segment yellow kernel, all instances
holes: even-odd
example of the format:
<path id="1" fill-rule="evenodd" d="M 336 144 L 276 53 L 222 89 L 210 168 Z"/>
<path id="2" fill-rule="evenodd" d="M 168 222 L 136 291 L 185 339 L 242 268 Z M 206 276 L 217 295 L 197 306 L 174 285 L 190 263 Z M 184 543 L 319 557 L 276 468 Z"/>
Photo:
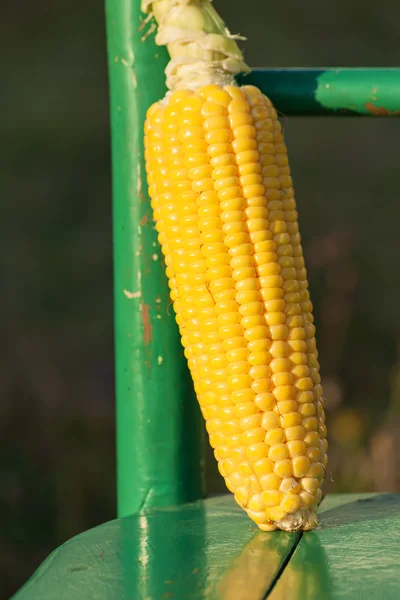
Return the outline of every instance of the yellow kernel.
<path id="1" fill-rule="evenodd" d="M 253 467 L 255 472 L 258 477 L 272 473 L 274 466 L 274 464 L 271 459 L 265 456 L 254 463 Z M 268 453 L 269 449 L 267 445 L 263 443 L 263 445 Z M 261 479 L 260 482 L 261 484 Z"/>
<path id="2" fill-rule="evenodd" d="M 277 403 L 277 410 L 279 414 L 281 417 L 288 413 L 297 412 L 298 406 L 297 402 L 294 400 L 290 399 L 288 400 L 282 400 Z"/>
<path id="3" fill-rule="evenodd" d="M 283 324 L 280 325 L 270 326 L 270 335 L 272 340 L 280 340 L 284 339 L 288 336 L 289 332 L 287 325 Z"/>
<path id="4" fill-rule="evenodd" d="M 279 417 L 275 412 L 271 411 L 267 411 L 263 413 L 261 427 L 265 429 L 265 430 L 269 430 L 277 428 L 280 426 L 280 422 Z"/>
<path id="5" fill-rule="evenodd" d="M 269 458 L 265 458 L 255 464 L 254 467 L 260 482 L 262 489 L 267 490 L 278 490 L 281 484 L 281 479 L 276 475 L 272 472 L 274 464 Z"/>
<path id="6" fill-rule="evenodd" d="M 288 493 L 292 493 L 297 494 L 301 492 L 301 487 L 299 483 L 293 477 L 289 477 L 284 479 L 283 479 L 279 489 L 285 494 Z"/>
<path id="7" fill-rule="evenodd" d="M 281 502 L 283 495 L 278 489 L 267 489 L 262 492 L 262 500 L 265 506 L 269 507 L 273 507 L 277 505 Z"/>
<path id="8" fill-rule="evenodd" d="M 275 405 L 275 399 L 272 393 L 262 393 L 255 396 L 254 401 L 257 406 L 260 410 L 264 412 L 267 411 L 272 411 Z M 264 421 L 262 421 L 262 427 L 264 427 Z"/>
<path id="9" fill-rule="evenodd" d="M 299 412 L 302 417 L 310 417 L 315 415 L 316 411 L 315 404 L 311 402 L 306 402 L 308 403 L 301 403 L 299 407 Z"/>
<path id="10" fill-rule="evenodd" d="M 292 371 L 293 375 L 298 378 L 304 378 L 308 377 L 309 373 L 309 368 L 305 365 L 298 365 L 294 367 L 293 366 Z"/>
<path id="11" fill-rule="evenodd" d="M 295 441 L 291 441 L 287 442 L 287 446 L 290 457 L 293 458 L 306 455 L 307 449 L 306 445 L 305 445 L 304 441 L 298 440 L 293 440 Z"/>
<path id="12" fill-rule="evenodd" d="M 311 494 L 315 494 L 319 488 L 319 482 L 317 478 L 303 477 L 301 481 L 302 488 L 306 491 Z"/>
<path id="13" fill-rule="evenodd" d="M 267 457 L 269 449 L 267 445 L 263 442 L 258 443 L 247 446 L 246 454 L 249 459 L 253 461 L 259 461 L 266 457 Z"/>
<path id="14" fill-rule="evenodd" d="M 319 447 L 320 443 L 320 437 L 317 431 L 309 431 L 306 435 L 304 439 L 304 441 L 308 447 Z"/>
<path id="15" fill-rule="evenodd" d="M 231 398 L 234 403 L 237 404 L 244 402 L 250 402 L 254 401 L 255 395 L 254 391 L 250 389 L 241 389 L 243 390 L 239 390 L 232 392 Z"/>
<path id="16" fill-rule="evenodd" d="M 271 344 L 271 340 L 268 338 L 264 338 L 262 339 L 248 342 L 247 346 L 250 352 L 252 353 L 263 352 L 268 350 Z"/>
<path id="17" fill-rule="evenodd" d="M 250 316 L 247 316 L 242 318 L 240 322 L 241 322 L 242 326 L 246 329 L 252 328 L 260 325 L 264 325 L 264 320 L 262 315 L 254 315 Z"/>
<path id="18" fill-rule="evenodd" d="M 292 477 L 293 473 L 293 469 L 292 462 L 288 457 L 287 459 L 281 460 L 275 463 L 274 472 L 277 475 L 282 478 Z"/>
<path id="19" fill-rule="evenodd" d="M 280 443 L 270 447 L 268 457 L 275 462 L 285 460 L 288 456 L 288 451 L 286 446 L 284 443 Z"/>
<path id="20" fill-rule="evenodd" d="M 222 475 L 225 477 L 229 477 L 232 473 L 234 473 L 236 469 L 236 464 L 233 460 L 229 459 L 221 462 L 219 465 L 223 470 L 226 473 Z"/>
<path id="21" fill-rule="evenodd" d="M 265 320 L 270 327 L 278 326 L 286 322 L 285 314 L 282 312 L 267 312 L 265 315 Z"/>
<path id="22" fill-rule="evenodd" d="M 271 378 L 274 385 L 275 386 L 288 386 L 292 385 L 295 381 L 295 379 L 292 373 L 290 372 L 281 372 L 273 374 Z"/>
<path id="23" fill-rule="evenodd" d="M 261 493 L 262 489 L 257 477 L 253 473 L 249 478 L 250 483 L 250 487 L 252 494 L 256 494 Z"/>
<path id="24" fill-rule="evenodd" d="M 310 460 L 305 456 L 297 456 L 299 457 L 294 457 L 292 461 L 293 465 L 293 473 L 296 478 L 303 478 L 308 473 L 310 466 Z M 304 488 L 306 491 L 310 491 L 308 489 Z"/>
<path id="25" fill-rule="evenodd" d="M 282 519 L 285 515 L 286 514 L 284 510 L 279 506 L 275 506 L 271 508 L 266 508 L 266 514 L 269 519 L 273 521 L 278 521 Z"/>
<path id="26" fill-rule="evenodd" d="M 264 393 L 271 392 L 273 388 L 273 384 L 271 380 L 272 379 L 266 378 L 265 378 L 257 380 L 253 380 L 251 384 L 251 388 L 256 394 L 260 394 Z"/>
<path id="27" fill-rule="evenodd" d="M 303 440 L 306 434 L 306 432 L 303 426 L 301 425 L 295 425 L 297 426 L 290 427 L 286 429 L 285 428 L 285 432 L 286 440 L 289 441 L 299 440 Z"/>
<path id="28" fill-rule="evenodd" d="M 298 379 L 295 384 L 297 389 L 301 391 L 308 391 L 313 389 L 313 383 L 311 379 L 312 378 L 306 377 L 304 378 Z"/>
<path id="29" fill-rule="evenodd" d="M 268 276 L 263 276 L 259 278 L 260 286 L 263 288 L 281 288 L 283 285 L 283 280 L 281 276 L 279 275 L 266 275 Z"/>
<path id="30" fill-rule="evenodd" d="M 266 351 L 262 351 L 262 352 L 253 353 L 248 356 L 248 362 L 253 366 L 259 366 L 266 365 L 270 364 L 271 356 L 270 352 Z"/>
<path id="31" fill-rule="evenodd" d="M 310 447 L 308 448 L 307 449 L 306 454 L 309 459 L 312 463 L 317 462 L 319 461 L 321 456 L 321 452 L 319 448 L 314 447 Z"/>
<path id="32" fill-rule="evenodd" d="M 315 495 L 311 494 L 306 491 L 302 491 L 300 492 L 301 504 L 302 508 L 305 509 L 310 508 L 315 502 Z"/>
<path id="33" fill-rule="evenodd" d="M 243 432 L 242 435 L 242 443 L 246 444 L 247 445 L 255 444 L 264 441 L 265 432 L 263 428 L 261 427 L 256 427 L 258 428 L 251 429 Z"/>
<path id="34" fill-rule="evenodd" d="M 244 402 L 246 403 L 239 404 L 233 407 L 230 407 L 235 415 L 240 418 L 244 418 L 250 416 L 255 415 L 259 413 L 259 409 L 257 407 L 254 403 L 255 402 Z"/>
<path id="35" fill-rule="evenodd" d="M 271 376 L 271 370 L 269 366 L 267 365 L 258 365 L 260 366 L 255 366 L 251 367 L 249 371 L 249 375 L 255 380 L 259 379 L 268 378 Z"/>
<path id="36" fill-rule="evenodd" d="M 228 107 L 228 111 L 230 114 L 234 113 L 245 112 L 243 113 L 248 113 L 250 112 L 250 108 L 248 103 L 241 97 L 237 97 L 237 98 L 232 100 L 229 105 Z"/>
<path id="37" fill-rule="evenodd" d="M 295 401 L 293 405 L 292 399 L 295 397 L 296 392 L 296 388 L 292 385 L 282 385 L 284 386 L 275 387 L 272 392 L 278 402 L 287 408 L 284 413 L 280 410 L 281 415 L 287 412 L 294 412 L 297 408 L 297 404 Z M 289 411 L 289 405 L 286 406 L 282 403 L 285 401 L 291 402 Z"/>
<path id="38" fill-rule="evenodd" d="M 260 494 L 254 494 L 251 499 L 248 505 L 249 509 L 252 511 L 257 512 L 261 512 L 264 508 L 264 504 L 262 500 L 262 495 Z"/>
<path id="39" fill-rule="evenodd" d="M 280 288 L 264 288 L 259 291 L 265 303 L 266 302 L 275 299 L 282 298 L 283 296 L 283 290 Z"/>
<path id="40" fill-rule="evenodd" d="M 305 329 L 301 327 L 296 327 L 292 329 L 291 328 L 289 335 L 290 339 L 293 340 L 304 340 L 306 336 L 305 333 Z"/>
<path id="41" fill-rule="evenodd" d="M 321 439 L 325 439 L 327 435 L 327 429 L 325 425 L 326 424 L 320 423 L 318 428 L 318 432 Z"/>
<path id="42" fill-rule="evenodd" d="M 240 475 L 244 478 L 246 478 L 252 475 L 253 475 L 253 470 L 251 466 L 248 462 L 244 461 L 237 465 L 237 469 L 239 474 Z"/>
<path id="43" fill-rule="evenodd" d="M 247 374 L 240 374 L 232 376 L 228 376 L 228 381 L 230 389 L 233 391 L 244 389 L 250 387 L 252 381 L 251 377 Z"/>
<path id="44" fill-rule="evenodd" d="M 292 367 L 292 361 L 287 358 L 275 358 L 270 362 L 270 367 L 273 373 L 277 373 L 290 371 Z M 272 354 L 271 350 L 276 351 L 276 344 L 285 344 L 285 342 L 274 342 L 271 346 L 270 353 Z"/>
<path id="45" fill-rule="evenodd" d="M 243 507 L 247 507 L 247 504 L 250 496 L 249 491 L 247 488 L 237 488 L 235 492 L 234 497 L 236 501 L 239 505 Z"/>
<path id="46" fill-rule="evenodd" d="M 310 467 L 309 471 L 307 473 L 307 478 L 316 478 L 320 480 L 324 477 L 325 473 L 325 471 L 323 465 L 319 462 L 314 462 Z"/>
<path id="47" fill-rule="evenodd" d="M 287 370 L 291 367 L 291 363 L 284 363 L 285 367 L 277 367 L 276 371 L 272 364 L 273 363 L 278 365 L 282 363 L 275 363 L 275 360 L 284 359 L 288 357 L 290 353 L 290 348 L 288 343 L 284 341 L 274 341 L 271 346 L 269 352 L 274 358 L 270 366 L 274 373 L 280 370 Z"/>
<path id="48" fill-rule="evenodd" d="M 247 416 L 240 419 L 240 426 L 242 430 L 244 430 L 253 429 L 261 426 L 261 413 L 251 415 Z"/>
<path id="49" fill-rule="evenodd" d="M 314 416 L 310 417 L 308 417 L 304 418 L 302 422 L 304 429 L 308 432 L 316 431 L 318 428 L 318 419 Z"/>
<path id="50" fill-rule="evenodd" d="M 292 513 L 296 511 L 300 508 L 301 504 L 301 499 L 299 495 L 294 493 L 290 493 L 286 495 L 285 495 L 280 505 L 283 510 L 288 513 Z"/>
<path id="51" fill-rule="evenodd" d="M 243 460 L 245 460 L 246 456 L 246 446 L 242 445 L 243 446 L 238 446 L 230 449 L 229 451 L 230 453 L 230 457 L 237 463 Z"/>
<path id="52" fill-rule="evenodd" d="M 239 347 L 228 351 L 226 353 L 226 357 L 227 361 L 232 362 L 246 361 L 249 353 L 247 348 L 243 347 Z"/>
<path id="53" fill-rule="evenodd" d="M 247 124 L 249 125 L 241 125 L 233 129 L 233 134 L 235 139 L 243 139 L 247 141 L 248 139 L 255 138 L 256 136 L 256 131 L 255 126 Z"/>
<path id="54" fill-rule="evenodd" d="M 265 310 L 269 313 L 274 313 L 281 312 L 281 314 L 284 310 L 285 306 L 284 300 L 280 299 L 275 299 L 265 302 L 264 301 Z"/>
<path id="55" fill-rule="evenodd" d="M 313 392 L 311 391 L 308 391 L 304 392 L 299 392 L 296 397 L 297 401 L 302 404 L 308 404 L 313 402 L 314 398 Z"/>
<path id="56" fill-rule="evenodd" d="M 275 428 L 277 429 L 268 430 L 265 436 L 265 441 L 268 445 L 273 446 L 277 445 L 278 444 L 282 444 L 285 440 L 285 434 L 282 428 Z M 272 458 L 271 455 L 270 458 Z"/>
<path id="57" fill-rule="evenodd" d="M 260 263 L 259 260 L 260 254 L 259 254 L 255 256 L 258 266 L 257 270 L 260 276 L 264 277 L 265 276 L 269 276 L 273 275 L 280 274 L 281 270 L 281 268 L 278 262 L 270 262 Z M 268 253 L 262 253 L 265 254 L 270 254 Z M 270 253 L 273 254 L 275 253 Z"/>
<path id="58" fill-rule="evenodd" d="M 213 116 L 221 116 L 226 115 L 226 108 L 222 105 L 218 103 L 209 100 L 204 102 L 201 108 L 201 113 L 204 118 L 207 118 Z"/>
<path id="59" fill-rule="evenodd" d="M 281 417 L 281 426 L 285 429 L 296 426 L 301 424 L 302 418 L 301 414 L 297 412 L 293 412 L 291 413 L 285 414 L 285 415 Z"/>

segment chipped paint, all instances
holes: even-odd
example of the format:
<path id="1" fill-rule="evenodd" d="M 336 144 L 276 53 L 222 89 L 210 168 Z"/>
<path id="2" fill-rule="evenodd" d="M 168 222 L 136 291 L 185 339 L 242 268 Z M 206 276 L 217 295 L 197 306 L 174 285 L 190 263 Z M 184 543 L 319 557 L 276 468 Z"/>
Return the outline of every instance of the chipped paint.
<path id="1" fill-rule="evenodd" d="M 389 110 L 383 106 L 379 107 L 372 104 L 372 102 L 367 102 L 365 105 L 366 110 L 370 113 L 375 116 L 396 116 L 400 115 L 400 110 Z"/>
<path id="2" fill-rule="evenodd" d="M 141 314 L 143 329 L 143 340 L 144 346 L 148 346 L 152 339 L 152 327 L 150 317 L 150 305 L 143 303 L 140 306 Z"/>
<path id="3" fill-rule="evenodd" d="M 129 67 L 128 61 L 126 59 L 122 58 L 120 62 L 124 65 L 124 66 Z"/>
<path id="4" fill-rule="evenodd" d="M 161 303 L 161 297 L 159 296 L 158 295 L 155 301 L 158 305 L 159 304 Z"/>
<path id="5" fill-rule="evenodd" d="M 155 261 L 157 261 L 159 258 L 158 254 L 153 254 L 152 256 L 152 260 Z"/>
<path id="6" fill-rule="evenodd" d="M 123 292 L 125 296 L 129 299 L 141 298 L 141 291 L 131 292 L 125 289 L 124 288 Z"/>
<path id="7" fill-rule="evenodd" d="M 137 166 L 137 178 L 136 191 L 139 197 L 140 199 L 142 195 L 142 183 L 141 168 L 140 161 L 138 161 Z"/>
<path id="8" fill-rule="evenodd" d="M 157 359 L 157 363 L 158 365 L 162 365 L 163 361 L 164 360 L 162 356 L 158 356 Z"/>
<path id="9" fill-rule="evenodd" d="M 148 215 L 144 215 L 140 221 L 140 225 L 142 226 L 146 225 L 146 224 L 148 221 Z"/>

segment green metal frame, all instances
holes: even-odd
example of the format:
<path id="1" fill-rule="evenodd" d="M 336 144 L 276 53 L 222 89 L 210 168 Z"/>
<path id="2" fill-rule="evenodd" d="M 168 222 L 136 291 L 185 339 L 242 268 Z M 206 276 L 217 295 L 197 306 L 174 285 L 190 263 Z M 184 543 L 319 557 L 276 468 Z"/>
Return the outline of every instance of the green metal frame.
<path id="1" fill-rule="evenodd" d="M 277 108 L 285 115 L 334 116 L 400 116 L 400 68 L 288 68 L 284 69 L 254 69 L 250 74 L 240 78 L 240 83 L 255 85 L 268 95 Z"/>
<path id="2" fill-rule="evenodd" d="M 202 425 L 170 304 L 163 262 L 153 224 L 145 174 L 143 139 L 143 125 L 147 108 L 165 94 L 164 73 L 168 58 L 165 49 L 156 47 L 151 25 L 144 25 L 139 0 L 106 0 L 111 103 L 113 192 L 117 425 L 118 516 L 126 516 L 147 508 L 181 504 L 203 497 L 202 452 Z M 311 115 L 329 114 L 376 115 L 400 115 L 400 69 L 256 69 L 250 75 L 241 78 L 241 82 L 257 85 L 270 96 L 279 110 L 286 114 Z"/>
<path id="3" fill-rule="evenodd" d="M 193 501 L 203 496 L 202 459 L 202 428 L 200 414 L 194 394 L 170 303 L 162 256 L 153 223 L 145 173 L 143 139 L 143 124 L 148 107 L 165 94 L 164 69 L 168 61 L 165 49 L 155 46 L 154 34 L 150 34 L 143 43 L 144 31 L 140 27 L 143 16 L 140 10 L 140 0 L 106 0 L 106 12 L 111 100 L 114 262 L 115 334 L 116 355 L 118 516 L 123 516 L 156 506 L 164 506 Z"/>

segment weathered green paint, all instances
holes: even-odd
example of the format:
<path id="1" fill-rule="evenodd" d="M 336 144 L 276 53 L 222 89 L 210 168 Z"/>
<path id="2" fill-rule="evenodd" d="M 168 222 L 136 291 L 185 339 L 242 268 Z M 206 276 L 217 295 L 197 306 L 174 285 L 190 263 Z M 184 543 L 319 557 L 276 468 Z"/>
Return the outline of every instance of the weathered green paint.
<path id="1" fill-rule="evenodd" d="M 170 303 L 163 261 L 152 219 L 144 166 L 143 125 L 147 108 L 165 94 L 164 73 L 167 57 L 165 49 L 156 47 L 153 33 L 144 39 L 149 26 L 141 27 L 140 0 L 107 0 L 106 11 L 111 99 L 113 186 L 115 309 L 117 412 L 118 511 L 121 517 L 149 507 L 192 501 L 202 496 L 201 420 L 179 338 Z"/>
<path id="2" fill-rule="evenodd" d="M 167 597 L 173 600 L 260 600 L 272 584 L 299 538 L 299 534 L 273 533 L 257 533 L 254 525 L 229 495 L 209 499 L 180 507 L 160 509 L 114 521 L 91 530 L 72 539 L 53 553 L 15 597 L 16 600 L 86 600 L 91 597 L 100 600 L 159 600 Z"/>
<path id="3" fill-rule="evenodd" d="M 248 75 L 238 78 L 241 84 L 255 85 L 271 98 L 277 109 L 286 115 L 391 116 L 400 116 L 400 68 L 345 68 L 329 69 L 315 68 L 311 69 L 293 68 L 285 69 L 255 69 Z"/>
<path id="4" fill-rule="evenodd" d="M 332 496 L 324 500 L 320 512 L 321 525 L 318 530 L 304 534 L 291 559 L 268 600 L 355 600 L 361 598 L 369 600 L 398 600 L 400 596 L 400 494 L 364 494 L 357 495 Z"/>

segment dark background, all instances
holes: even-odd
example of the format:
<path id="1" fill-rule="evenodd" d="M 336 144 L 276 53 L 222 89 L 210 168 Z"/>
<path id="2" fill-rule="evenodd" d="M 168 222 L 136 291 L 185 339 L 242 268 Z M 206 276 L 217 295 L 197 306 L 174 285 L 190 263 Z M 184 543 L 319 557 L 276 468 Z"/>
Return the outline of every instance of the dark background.
<path id="1" fill-rule="evenodd" d="M 0 170 L 1 192 L 0 246 L 0 313 L 1 317 L 0 372 L 0 598 L 8 599 L 52 549 L 74 534 L 115 516 L 115 485 L 110 156 L 107 67 L 102 1 L 15 0 L 2 9 L 0 24 Z M 400 313 L 399 158 L 400 119 L 289 119 L 285 122 L 316 319 L 320 354 L 328 404 L 330 463 L 326 491 L 400 491 Z M 397 1 L 365 2 L 340 0 L 267 2 L 218 0 L 215 5 L 227 18 L 230 30 L 247 35 L 246 58 L 254 66 L 396 66 L 399 60 L 398 41 L 399 6 Z M 224 489 L 211 459 L 208 463 L 208 488 L 211 493 Z"/>

